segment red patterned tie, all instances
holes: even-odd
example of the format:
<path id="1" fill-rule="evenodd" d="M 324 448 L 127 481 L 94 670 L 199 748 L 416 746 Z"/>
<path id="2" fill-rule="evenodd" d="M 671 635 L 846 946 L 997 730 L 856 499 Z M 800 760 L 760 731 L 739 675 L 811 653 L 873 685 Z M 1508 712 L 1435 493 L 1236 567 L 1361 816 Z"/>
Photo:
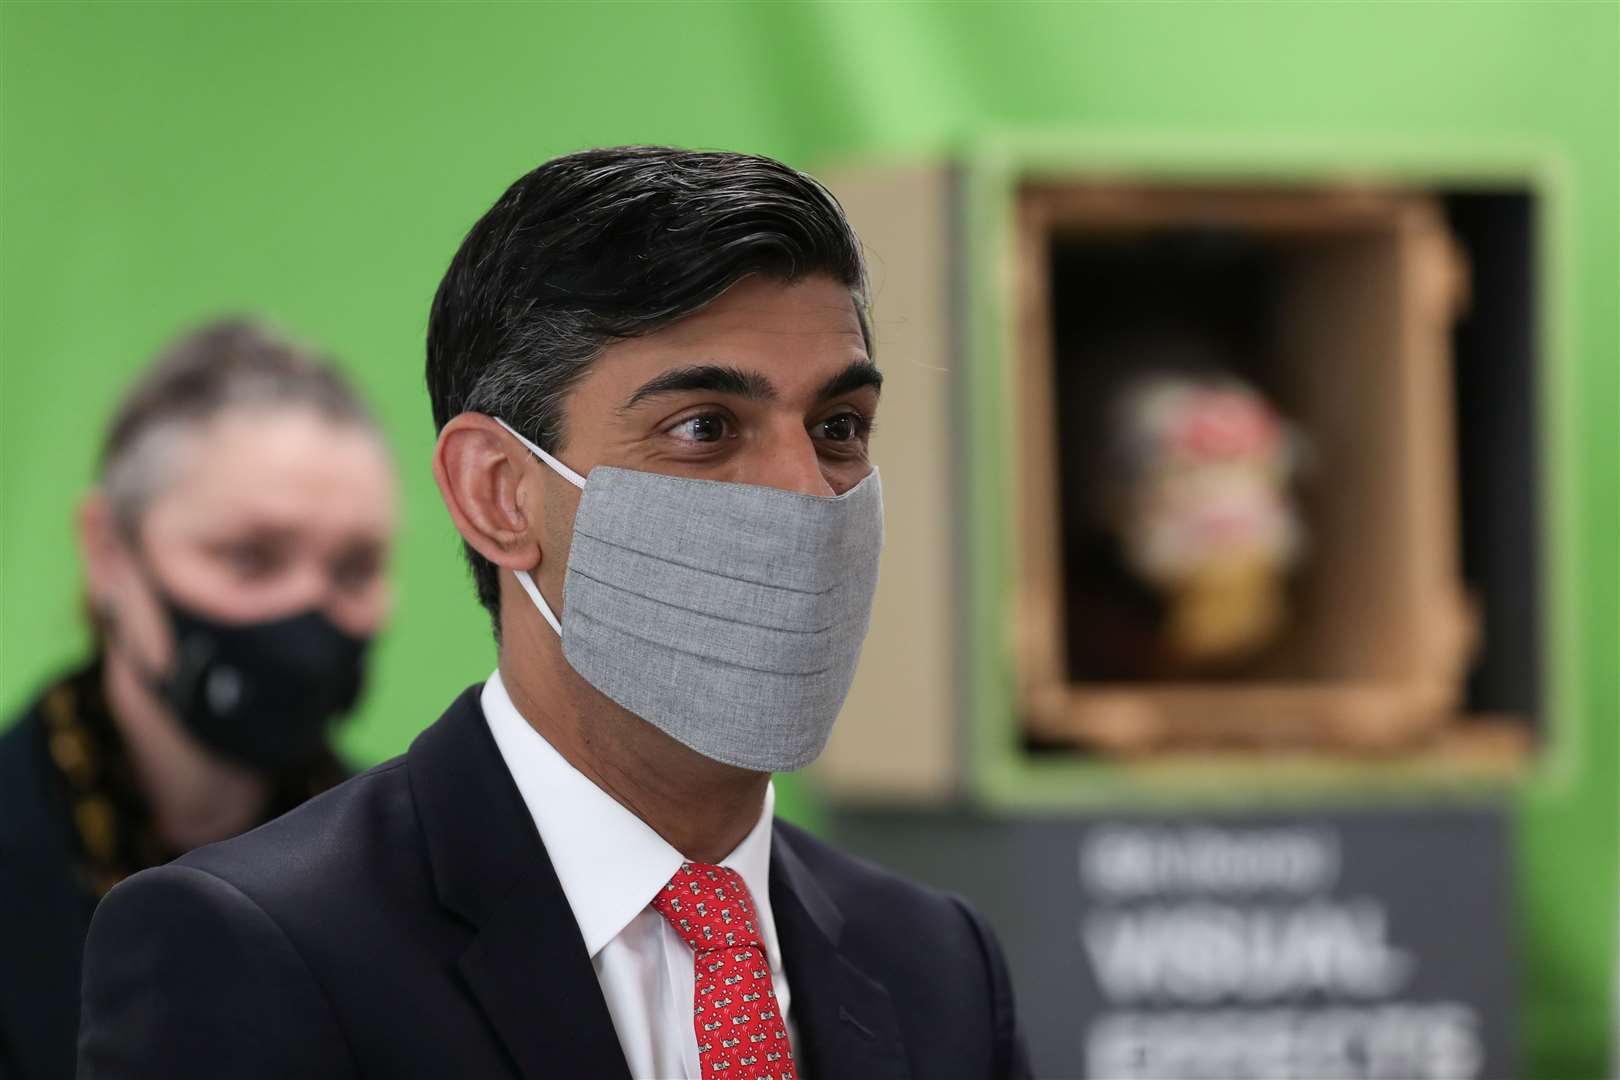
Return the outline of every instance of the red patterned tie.
<path id="1" fill-rule="evenodd" d="M 747 885 L 734 870 L 714 865 L 685 863 L 651 904 L 695 951 L 694 1027 L 699 1051 L 701 1080 L 796 1080 L 797 1073 Z"/>

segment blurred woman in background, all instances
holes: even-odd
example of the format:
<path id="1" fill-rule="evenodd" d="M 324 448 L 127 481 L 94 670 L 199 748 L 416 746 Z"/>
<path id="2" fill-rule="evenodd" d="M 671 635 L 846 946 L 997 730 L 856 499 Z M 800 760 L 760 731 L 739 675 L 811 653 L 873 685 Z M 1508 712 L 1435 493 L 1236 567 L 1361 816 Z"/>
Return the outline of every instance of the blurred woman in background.
<path id="1" fill-rule="evenodd" d="M 0 740 L 0 1077 L 70 1077 L 74 1068 L 82 943 L 96 902 L 123 877 L 258 825 L 342 780 L 347 772 L 328 744 L 329 723 L 356 703 L 368 646 L 390 609 L 388 558 L 396 517 L 395 475 L 385 441 L 356 393 L 329 363 L 247 321 L 207 325 L 172 347 L 129 392 L 113 419 L 101 453 L 98 484 L 82 503 L 77 530 L 95 646 L 88 662 L 44 691 Z"/>

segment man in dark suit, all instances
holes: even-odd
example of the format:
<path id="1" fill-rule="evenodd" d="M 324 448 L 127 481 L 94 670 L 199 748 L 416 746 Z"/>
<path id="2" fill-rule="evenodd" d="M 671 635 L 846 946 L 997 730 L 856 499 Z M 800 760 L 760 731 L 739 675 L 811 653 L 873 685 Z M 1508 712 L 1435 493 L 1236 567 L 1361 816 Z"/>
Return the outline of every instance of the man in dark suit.
<path id="1" fill-rule="evenodd" d="M 771 773 L 804 766 L 819 752 L 849 684 L 869 616 L 882 528 L 878 478 L 867 451 L 882 378 L 872 361 L 860 248 L 836 203 L 816 182 L 768 158 L 624 147 L 559 157 L 517 181 L 472 228 L 436 296 L 428 333 L 428 380 L 439 436 L 433 469 L 500 642 L 499 670 L 460 697 L 405 753 L 254 832 L 128 879 L 101 903 L 86 948 L 81 1077 L 919 1077 L 1027 1076 L 1004 964 L 989 928 L 965 905 L 853 859 L 774 819 Z"/>

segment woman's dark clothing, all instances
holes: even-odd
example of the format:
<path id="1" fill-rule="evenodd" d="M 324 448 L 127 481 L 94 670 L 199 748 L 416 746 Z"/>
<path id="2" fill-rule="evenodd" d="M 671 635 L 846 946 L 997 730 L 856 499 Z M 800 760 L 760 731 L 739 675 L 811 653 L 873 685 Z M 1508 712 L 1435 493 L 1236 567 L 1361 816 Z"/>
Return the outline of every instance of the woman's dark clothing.
<path id="1" fill-rule="evenodd" d="M 102 693 L 102 668 L 96 663 L 48 687 L 0 737 L 0 1080 L 52 1080 L 74 1076 L 82 951 L 92 912 L 101 897 L 124 877 L 184 853 L 169 850 L 158 835 Z M 266 821 L 346 778 L 347 771 L 330 752 L 273 778 Z"/>

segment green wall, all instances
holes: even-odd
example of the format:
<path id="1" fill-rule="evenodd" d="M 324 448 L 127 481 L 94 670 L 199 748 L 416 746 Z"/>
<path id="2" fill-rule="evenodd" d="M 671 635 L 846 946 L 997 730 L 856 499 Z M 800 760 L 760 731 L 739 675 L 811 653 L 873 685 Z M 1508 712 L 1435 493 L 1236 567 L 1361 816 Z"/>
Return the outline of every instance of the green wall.
<path id="1" fill-rule="evenodd" d="M 1579 754 L 1565 780 L 1526 791 L 1520 833 L 1527 1036 L 1533 1076 L 1591 1077 L 1606 1073 L 1614 975 L 1620 630 L 1617 297 L 1620 293 L 1620 8 L 1615 3 L 659 4 L 34 4 L 0 3 L 0 701 L 9 711 L 82 647 L 69 513 L 89 474 L 98 429 L 121 386 L 178 326 L 221 309 L 257 309 L 341 354 L 376 404 L 401 456 L 407 500 L 399 563 L 401 619 L 380 652 L 375 691 L 347 742 L 366 761 L 397 752 L 460 688 L 492 668 L 493 652 L 427 469 L 433 430 L 419 379 L 429 297 L 459 237 L 509 180 L 549 155 L 586 145 L 650 141 L 759 150 L 805 166 L 833 159 L 942 153 L 1007 128 L 1269 139 L 1462 139 L 1530 145 L 1558 160 L 1568 180 L 1571 245 L 1560 282 L 1567 381 L 1551 446 L 1568 538 L 1556 553 L 1572 606 L 1560 637 L 1558 702 Z M 808 793 L 788 782 L 783 801 L 798 817 L 815 816 Z"/>

